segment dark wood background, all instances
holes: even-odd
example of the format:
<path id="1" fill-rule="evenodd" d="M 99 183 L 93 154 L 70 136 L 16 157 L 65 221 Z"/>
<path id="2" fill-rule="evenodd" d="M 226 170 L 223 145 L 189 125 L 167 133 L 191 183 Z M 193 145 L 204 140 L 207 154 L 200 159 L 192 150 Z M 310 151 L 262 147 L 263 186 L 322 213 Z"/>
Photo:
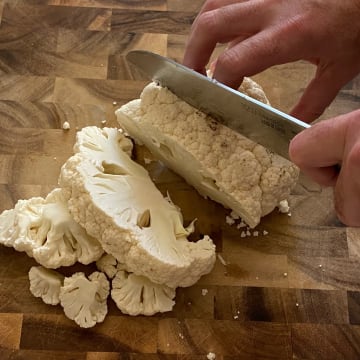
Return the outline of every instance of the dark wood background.
<path id="1" fill-rule="evenodd" d="M 206 359 L 207 352 L 215 352 L 218 359 L 360 359 L 360 229 L 342 227 L 334 214 L 331 189 L 322 189 L 303 177 L 290 200 L 292 217 L 275 212 L 266 217 L 258 228 L 269 232 L 267 236 L 240 238 L 240 232 L 225 223 L 226 211 L 219 205 L 203 199 L 179 177 L 168 170 L 151 163 L 147 165 L 160 190 L 169 191 L 173 201 L 182 207 L 186 222 L 197 216 L 197 232 L 211 235 L 228 266 L 217 260 L 213 271 L 193 287 L 177 290 L 177 304 L 172 312 L 151 317 L 131 317 L 122 315 L 109 300 L 109 313 L 104 322 L 91 329 L 81 329 L 63 315 L 61 307 L 48 307 L 29 293 L 28 270 L 35 262 L 22 253 L 0 246 L 0 359 L 55 360 L 173 359 L 192 360 Z M 45 195 L 56 186 L 60 167 L 71 154 L 76 130 L 87 125 L 116 126 L 114 111 L 116 107 L 138 97 L 147 81 L 125 63 L 124 54 L 131 49 L 147 49 L 181 61 L 187 32 L 203 0 L 0 0 L 0 211 L 13 207 L 18 199 Z M 288 111 L 299 96 L 314 72 L 314 68 L 302 61 L 273 68 L 254 77 L 264 88 L 272 104 L 281 110 Z M 359 77 L 345 87 L 323 117 L 339 114 L 360 107 L 360 82 Z M 71 129 L 65 133 L 61 127 L 64 121 L 71 123 Z M 137 159 L 142 162 L 142 148 Z M 63 270 L 70 275 L 73 268 Z"/>

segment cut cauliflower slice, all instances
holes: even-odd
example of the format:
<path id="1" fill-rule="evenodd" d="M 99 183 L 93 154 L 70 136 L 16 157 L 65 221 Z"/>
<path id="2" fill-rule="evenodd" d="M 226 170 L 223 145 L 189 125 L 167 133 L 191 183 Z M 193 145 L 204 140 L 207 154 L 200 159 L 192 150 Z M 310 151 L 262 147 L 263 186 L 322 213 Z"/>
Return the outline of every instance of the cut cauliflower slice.
<path id="1" fill-rule="evenodd" d="M 208 197 L 239 214 L 250 227 L 255 227 L 260 221 L 261 217 L 271 212 L 278 205 L 279 201 L 286 199 L 298 179 L 299 170 L 294 164 L 224 126 L 180 99 L 168 90 L 151 82 L 143 91 L 140 98 L 126 104 L 116 111 L 118 122 L 125 131 L 138 142 L 143 144 L 158 158 L 167 166 L 182 176 L 187 182 L 195 187 L 203 196 Z"/>
<path id="2" fill-rule="evenodd" d="M 131 315 L 145 315 L 150 316 L 156 314 L 154 313 L 171 311 L 175 303 L 174 299 L 176 290 L 165 285 L 155 284 L 145 277 L 129 273 L 124 270 L 119 270 L 112 281 L 111 296 L 117 306 L 123 313 Z"/>
<path id="3" fill-rule="evenodd" d="M 25 251 L 28 256 L 32 257 L 40 264 L 48 268 L 57 268 L 61 266 L 68 266 L 72 265 L 77 261 L 84 264 L 88 264 L 100 258 L 103 253 L 103 249 L 97 240 L 88 235 L 84 229 L 74 221 L 68 210 L 66 201 L 61 190 L 62 189 L 55 189 L 44 199 L 40 197 L 35 197 L 28 200 L 19 200 L 13 210 L 5 210 L 0 216 L 0 243 L 6 246 L 12 246 L 18 251 Z"/>
<path id="4" fill-rule="evenodd" d="M 30 292 L 36 297 L 41 297 L 45 304 L 56 305 L 60 303 L 59 294 L 60 296 L 60 289 L 63 283 L 64 276 L 53 270 L 47 269 L 41 266 L 32 266 L 29 272 L 30 288 Z"/>
<path id="5" fill-rule="evenodd" d="M 84 273 L 80 272 L 74 274 L 70 277 L 65 277 L 63 285 L 60 290 L 60 303 L 64 310 L 66 316 L 70 319 L 75 321 L 80 327 L 87 328 L 95 326 L 98 323 L 103 321 L 107 313 L 107 298 L 109 294 L 110 285 L 105 275 L 100 272 L 94 272 L 87 279 Z"/>
<path id="6" fill-rule="evenodd" d="M 132 160 L 128 154 L 133 144 L 118 129 L 87 127 L 77 133 L 77 140 L 74 150 L 79 151 L 62 166 L 59 182 L 68 199 L 68 206 L 75 220 L 85 228 L 88 233 L 99 239 L 105 251 L 113 255 L 118 261 L 126 266 L 127 271 L 144 276 L 156 283 L 165 284 L 171 287 L 192 285 L 203 275 L 211 271 L 215 261 L 215 247 L 208 235 L 197 242 L 189 242 L 187 238 L 193 226 L 184 229 L 181 211 L 168 199 L 163 197 L 150 178 L 148 173 L 143 167 Z"/>

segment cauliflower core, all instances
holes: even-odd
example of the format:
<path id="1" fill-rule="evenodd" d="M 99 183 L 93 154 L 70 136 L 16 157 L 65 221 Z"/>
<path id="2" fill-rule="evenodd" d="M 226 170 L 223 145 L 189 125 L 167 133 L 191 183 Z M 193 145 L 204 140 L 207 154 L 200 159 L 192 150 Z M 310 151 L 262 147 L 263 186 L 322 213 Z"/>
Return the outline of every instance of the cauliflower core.
<path id="1" fill-rule="evenodd" d="M 116 111 L 118 121 L 123 129 L 133 138 L 148 147 L 150 151 L 170 168 L 179 174 L 199 191 L 199 193 L 216 201 L 240 215 L 250 227 L 255 227 L 260 221 L 261 217 L 271 212 L 278 204 L 282 200 L 288 197 L 291 189 L 297 182 L 299 171 L 295 165 L 283 158 L 270 152 L 262 146 L 253 142 L 219 123 L 180 99 L 167 89 L 159 86 L 151 82 L 143 91 L 140 98 L 126 104 Z"/>
<path id="2" fill-rule="evenodd" d="M 143 167 L 132 160 L 129 155 L 133 144 L 118 129 L 87 127 L 78 132 L 75 147 L 76 154 L 67 161 L 62 168 L 59 182 L 68 199 L 68 207 L 75 220 L 83 226 L 87 232 L 98 239 L 106 252 L 113 255 L 120 263 L 124 264 L 128 272 L 147 277 L 154 282 L 172 287 L 193 285 L 202 275 L 211 271 L 215 261 L 215 247 L 208 235 L 194 244 L 186 239 L 192 230 L 184 227 L 181 212 L 169 199 L 163 197 L 150 178 L 148 173 Z"/>

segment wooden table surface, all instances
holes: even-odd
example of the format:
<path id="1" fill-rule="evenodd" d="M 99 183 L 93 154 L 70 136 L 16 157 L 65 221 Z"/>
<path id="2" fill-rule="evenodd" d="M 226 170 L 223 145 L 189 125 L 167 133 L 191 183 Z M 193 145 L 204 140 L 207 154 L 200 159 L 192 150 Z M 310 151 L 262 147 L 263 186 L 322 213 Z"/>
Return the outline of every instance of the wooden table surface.
<path id="1" fill-rule="evenodd" d="M 219 359 L 360 359 L 360 230 L 342 226 L 334 215 L 331 189 L 323 190 L 303 177 L 290 199 L 292 217 L 275 212 L 264 218 L 258 229 L 269 233 L 265 236 L 241 238 L 239 230 L 225 223 L 226 211 L 219 205 L 201 198 L 191 187 L 170 171 L 152 163 L 148 167 L 161 191 L 169 191 L 173 201 L 182 207 L 186 221 L 198 217 L 197 232 L 210 234 L 217 246 L 217 251 L 226 262 L 226 267 L 218 259 L 212 273 L 202 278 L 198 284 L 189 288 L 178 289 L 175 308 L 172 312 L 151 317 L 131 317 L 122 315 L 109 300 L 109 313 L 104 322 L 91 329 L 82 329 L 64 316 L 60 306 L 50 307 L 29 293 L 28 269 L 36 263 L 25 254 L 0 246 L 0 359 L 48 360 L 179 359 L 204 360 L 209 352 L 214 352 Z M 0 32 L 0 211 L 13 207 L 17 200 L 46 194 L 56 186 L 60 167 L 71 154 L 76 130 L 87 125 L 101 126 L 102 119 L 107 121 L 107 126 L 116 126 L 114 111 L 116 107 L 138 96 L 147 81 L 125 64 L 124 54 L 131 49 L 148 49 L 181 61 L 189 27 L 201 5 L 203 0 L 0 0 L 1 27 Z M 314 73 L 314 68 L 303 62 L 273 68 L 254 77 L 264 88 L 274 106 L 288 112 Z M 358 77 L 344 88 L 323 117 L 335 115 L 360 107 L 360 81 Z M 71 123 L 71 129 L 66 132 L 61 129 L 64 121 Z M 63 269 L 69 274 L 76 269 Z"/>

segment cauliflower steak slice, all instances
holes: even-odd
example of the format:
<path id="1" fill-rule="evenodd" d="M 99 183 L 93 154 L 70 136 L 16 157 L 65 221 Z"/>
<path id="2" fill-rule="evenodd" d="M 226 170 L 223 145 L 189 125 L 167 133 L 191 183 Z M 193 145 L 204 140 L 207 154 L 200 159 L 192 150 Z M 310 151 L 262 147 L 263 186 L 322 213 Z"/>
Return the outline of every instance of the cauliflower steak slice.
<path id="1" fill-rule="evenodd" d="M 211 271 L 215 261 L 215 247 L 208 235 L 196 243 L 186 240 L 191 230 L 184 228 L 181 212 L 171 201 L 162 195 L 150 178 L 146 169 L 132 160 L 128 154 L 133 144 L 118 129 L 87 127 L 78 132 L 76 144 L 74 148 L 78 152 L 63 165 L 59 182 L 66 194 L 70 211 L 74 217 L 86 230 L 90 234 L 98 239 L 107 253 L 111 254 L 121 263 L 125 265 L 127 271 L 147 277 L 154 282 L 172 287 L 192 285 L 203 275 Z"/>
<path id="2" fill-rule="evenodd" d="M 220 203 L 242 217 L 249 226 L 254 227 L 260 222 L 261 217 L 269 213 L 278 205 L 280 201 L 288 197 L 291 189 L 297 182 L 299 171 L 295 165 L 283 158 L 270 152 L 262 146 L 253 142 L 219 123 L 180 99 L 167 89 L 150 82 L 143 90 L 140 98 L 126 104 L 116 111 L 118 121 L 122 128 L 133 138 L 146 146 L 153 154 L 197 189 L 199 193 Z M 250 88 L 254 87 L 249 83 Z"/>

